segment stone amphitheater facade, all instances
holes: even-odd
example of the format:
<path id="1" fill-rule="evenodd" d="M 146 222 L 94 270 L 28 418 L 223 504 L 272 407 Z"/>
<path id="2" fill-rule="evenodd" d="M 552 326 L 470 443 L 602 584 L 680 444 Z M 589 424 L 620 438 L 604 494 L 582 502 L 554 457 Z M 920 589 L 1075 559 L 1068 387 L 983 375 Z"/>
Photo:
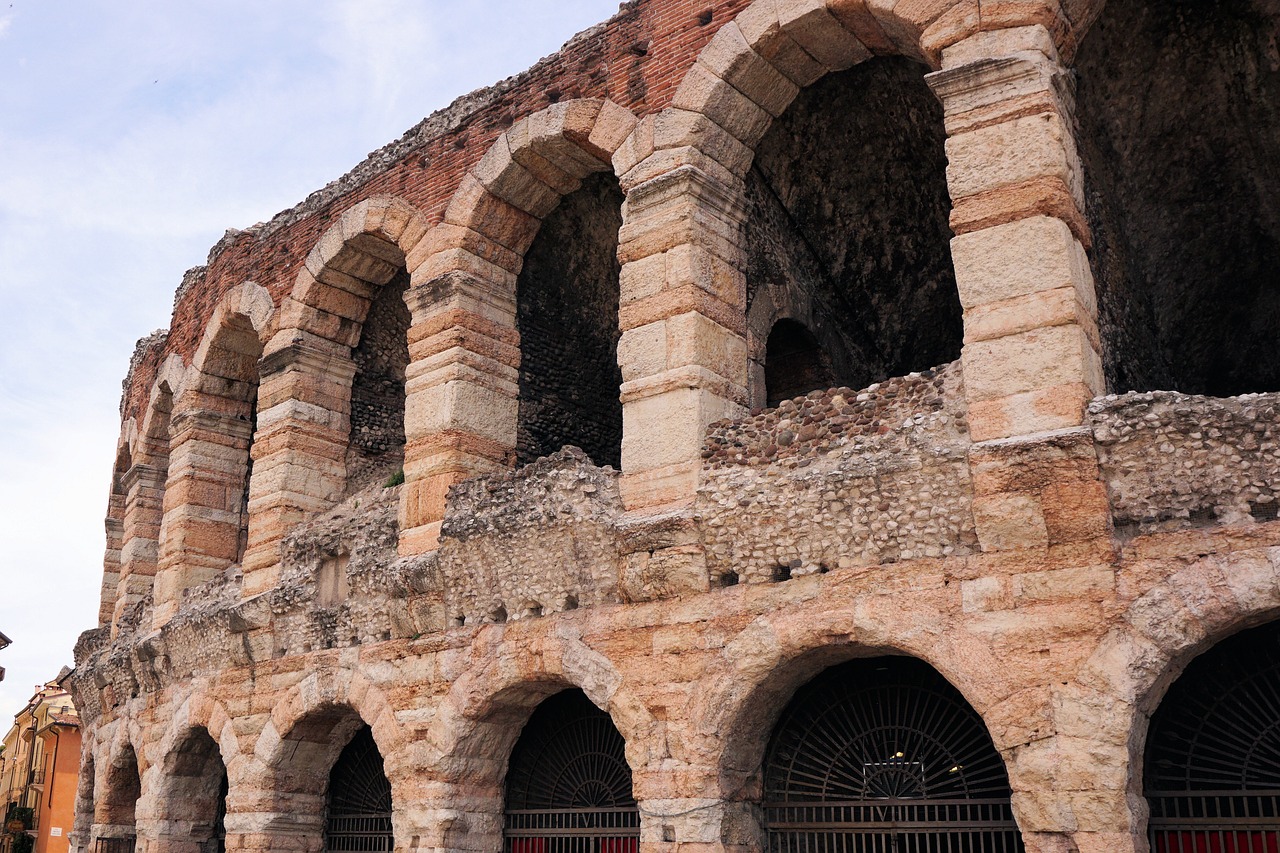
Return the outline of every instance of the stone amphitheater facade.
<path id="1" fill-rule="evenodd" d="M 1012 821 L 992 845 L 960 832 L 957 849 L 1092 853 L 1176 849 L 1154 831 L 1149 726 L 1189 665 L 1227 644 L 1242 667 L 1266 655 L 1243 645 L 1280 615 L 1280 359 L 1274 351 L 1280 260 L 1280 8 L 1269 0 L 636 0 L 525 73 L 458 100 L 291 210 L 222 239 L 178 287 L 171 327 L 141 340 L 124 384 L 99 624 L 79 640 L 73 690 L 86 727 L 74 849 L 155 853 L 334 849 L 335 765 L 369 734 L 390 794 L 389 821 L 369 850 L 544 852 L 512 827 L 513 756 L 539 707 L 578 690 L 615 730 L 635 827 L 577 851 L 940 850 L 894 826 L 841 849 L 831 839 L 800 847 L 767 801 L 787 794 L 772 775 L 789 722 L 833 671 L 850 683 L 899 668 L 947 685 L 958 716 L 975 719 Z M 910 801 L 927 768 L 900 752 L 854 767 L 911 784 L 865 802 Z"/>

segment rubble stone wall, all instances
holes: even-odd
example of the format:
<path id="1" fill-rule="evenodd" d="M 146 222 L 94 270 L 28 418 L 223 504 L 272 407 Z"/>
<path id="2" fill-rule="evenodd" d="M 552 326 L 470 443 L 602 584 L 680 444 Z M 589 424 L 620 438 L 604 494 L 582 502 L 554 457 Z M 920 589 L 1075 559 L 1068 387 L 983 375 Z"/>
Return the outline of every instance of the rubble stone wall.
<path id="1" fill-rule="evenodd" d="M 1244 523 L 1275 518 L 1280 507 L 1275 490 L 1280 482 L 1280 421 L 1276 420 L 1280 395 L 1262 394 L 1221 399 L 1167 392 L 1147 392 L 1099 398 L 1089 408 L 1094 434 L 1116 524 L 1146 532 L 1217 523 Z"/>
<path id="2" fill-rule="evenodd" d="M 886 564 L 923 556 L 939 557 L 971 553 L 977 545 L 972 516 L 963 386 L 958 362 L 941 368 L 878 383 L 860 391 L 844 388 L 815 392 L 744 420 L 712 425 L 703 454 L 706 465 L 696 507 L 705 531 L 708 568 L 713 578 L 765 582 L 852 566 Z"/>

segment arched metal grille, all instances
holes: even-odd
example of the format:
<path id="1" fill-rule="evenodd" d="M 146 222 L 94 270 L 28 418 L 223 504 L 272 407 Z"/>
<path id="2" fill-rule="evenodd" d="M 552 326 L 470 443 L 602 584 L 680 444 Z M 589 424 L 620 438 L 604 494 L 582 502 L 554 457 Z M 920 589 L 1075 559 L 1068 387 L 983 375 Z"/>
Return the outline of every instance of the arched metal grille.
<path id="1" fill-rule="evenodd" d="M 325 850 L 334 853 L 384 853 L 393 849 L 391 788 L 384 771 L 382 758 L 373 739 L 371 729 L 366 726 L 360 729 L 342 751 L 330 774 L 325 831 Z"/>
<path id="2" fill-rule="evenodd" d="M 828 669 L 798 692 L 774 730 L 765 763 L 765 819 L 772 852 L 780 853 L 915 853 L 1023 851 L 1022 840 L 1012 816 L 1007 772 L 980 717 L 942 676 L 922 661 L 895 657 L 857 660 Z"/>
<path id="3" fill-rule="evenodd" d="M 1192 662 L 1165 697 L 1150 723 L 1145 762 L 1145 788 L 1151 812 L 1149 833 L 1153 852 L 1171 853 L 1280 853 L 1280 622 L 1239 634 L 1221 643 Z"/>
<path id="4" fill-rule="evenodd" d="M 607 714 L 596 707 L 580 690 L 568 690 L 547 699 L 535 711 L 524 728 L 513 751 L 506 784 L 505 843 L 506 853 L 634 853 L 638 849 L 639 813 L 632 792 L 631 770 L 625 760 L 623 739 Z"/>

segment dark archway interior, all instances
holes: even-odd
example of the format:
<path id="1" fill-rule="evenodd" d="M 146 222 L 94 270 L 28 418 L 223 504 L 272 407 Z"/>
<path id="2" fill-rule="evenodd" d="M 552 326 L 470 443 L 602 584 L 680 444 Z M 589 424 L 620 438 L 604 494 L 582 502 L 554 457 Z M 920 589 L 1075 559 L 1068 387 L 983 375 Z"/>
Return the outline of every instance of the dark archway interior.
<path id="1" fill-rule="evenodd" d="M 775 323 L 766 343 L 765 373 L 767 406 L 775 407 L 785 400 L 801 396 L 815 390 L 832 387 L 834 379 L 829 360 L 817 339 L 803 324 L 792 320 L 784 319 Z"/>
<path id="2" fill-rule="evenodd" d="M 620 466 L 622 429 L 621 374 L 616 355 L 619 332 L 619 268 L 617 253 L 623 196 L 614 176 L 603 172 L 586 179 L 580 189 L 566 197 L 544 221 L 526 257 L 517 285 L 517 324 L 521 341 L 517 460 L 521 465 L 560 450 L 565 445 L 577 445 L 598 465 Z"/>
<path id="3" fill-rule="evenodd" d="M 950 254 L 949 202 L 942 107 L 923 79 L 928 68 L 900 58 L 880 58 L 826 77 L 803 91 L 762 139 L 747 180 L 748 303 L 766 288 L 790 290 L 792 303 L 812 307 L 805 323 L 829 358 L 835 384 L 859 387 L 881 379 L 939 365 L 958 358 L 962 340 L 961 312 Z"/>
<path id="4" fill-rule="evenodd" d="M 387 284 L 377 289 L 363 324 L 359 343 L 351 354 L 356 369 L 351 389 L 350 442 L 346 462 L 349 494 L 402 468 L 404 461 L 405 372 L 409 362 L 408 333 L 411 317 L 403 297 L 409 282 L 408 273 L 401 269 Z"/>
<path id="5" fill-rule="evenodd" d="M 136 824 L 136 805 L 141 795 L 141 780 L 135 751 L 129 746 L 109 769 L 106 784 L 107 792 L 100 805 L 100 822 L 118 828 L 117 832 L 132 832 Z"/>
<path id="6" fill-rule="evenodd" d="M 222 853 L 225 849 L 225 824 L 228 778 L 218 745 L 203 727 L 191 731 L 169 757 L 165 767 L 166 777 L 162 808 L 163 817 L 176 822 L 174 826 L 190 826 L 191 839 L 203 853 Z"/>
<path id="7" fill-rule="evenodd" d="M 1010 786 L 1005 766 L 981 717 L 943 676 L 923 661 L 900 656 L 857 659 L 829 668 L 798 690 L 774 728 L 763 765 L 765 827 L 773 850 L 1022 850 L 1022 841 L 1012 815 Z M 946 801 L 946 808 L 926 805 L 931 801 Z"/>
<path id="8" fill-rule="evenodd" d="M 385 774 L 383 759 L 368 726 L 361 726 L 340 753 L 330 773 L 326 805 L 325 851 L 360 851 L 364 853 L 389 853 L 393 848 L 391 786 Z"/>
<path id="9" fill-rule="evenodd" d="M 569 689 L 544 700 L 530 717 L 513 749 L 506 784 L 506 806 L 508 810 L 551 809 L 565 810 L 600 808 L 635 809 L 631 772 L 625 758 L 625 743 L 608 714 L 599 708 L 579 689 Z"/>
<path id="10" fill-rule="evenodd" d="M 1151 719 L 1143 767 L 1145 793 L 1149 802 L 1152 850 L 1213 849 L 1212 840 L 1233 836 L 1242 850 L 1264 849 L 1264 838 L 1275 839 L 1280 823 L 1274 793 L 1280 789 L 1280 683 L 1280 623 L 1273 623 L 1229 637 L 1195 659 L 1169 690 Z M 1186 819 L 1190 814 L 1202 818 L 1189 827 Z"/>
<path id="11" fill-rule="evenodd" d="M 1111 391 L 1172 390 L 1221 396 L 1280 389 L 1280 350 L 1274 344 L 1280 324 L 1280 46 L 1280 0 L 1109 0 L 1099 20 L 1084 40 L 1078 56 L 1078 108 L 1093 247 L 1091 253 L 1097 286 L 1105 368 Z"/>

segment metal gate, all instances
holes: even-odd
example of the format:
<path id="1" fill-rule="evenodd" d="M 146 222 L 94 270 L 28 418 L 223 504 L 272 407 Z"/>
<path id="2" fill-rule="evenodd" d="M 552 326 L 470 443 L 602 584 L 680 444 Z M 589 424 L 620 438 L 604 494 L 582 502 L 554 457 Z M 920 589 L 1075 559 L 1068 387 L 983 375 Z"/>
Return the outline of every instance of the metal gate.
<path id="1" fill-rule="evenodd" d="M 513 751 L 507 779 L 504 842 L 505 853 L 634 853 L 638 850 L 639 816 L 631 785 L 631 773 L 624 756 L 624 742 L 608 715 L 596 707 L 580 690 L 568 690 L 547 699 L 535 711 L 524 728 Z"/>
<path id="2" fill-rule="evenodd" d="M 1012 813 L 1006 770 L 981 719 L 954 688 L 931 667 L 913 658 L 860 659 L 828 669 L 799 691 L 776 726 L 765 761 L 765 822 L 772 853 L 1010 853 L 1024 850 Z"/>
<path id="3" fill-rule="evenodd" d="M 1192 662 L 1167 694 L 1151 721 L 1144 764 L 1146 795 L 1151 809 L 1149 836 L 1153 853 L 1280 853 L 1280 623 L 1250 630 L 1224 641 Z"/>
<path id="4" fill-rule="evenodd" d="M 374 742 L 371 729 L 366 726 L 360 729 L 344 749 L 331 771 L 325 828 L 325 850 L 329 853 L 388 853 L 393 850 L 391 788 L 384 771 L 382 758 Z"/>

